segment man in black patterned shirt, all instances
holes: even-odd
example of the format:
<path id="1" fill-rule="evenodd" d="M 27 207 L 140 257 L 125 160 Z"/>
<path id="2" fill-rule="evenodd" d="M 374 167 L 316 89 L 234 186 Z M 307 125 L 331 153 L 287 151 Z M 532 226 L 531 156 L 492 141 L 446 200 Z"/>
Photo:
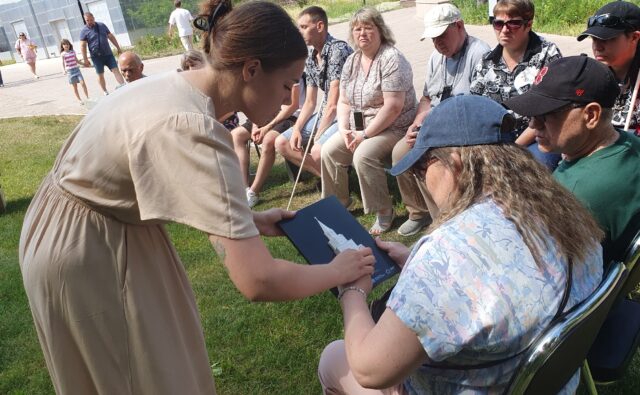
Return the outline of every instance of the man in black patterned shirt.
<path id="1" fill-rule="evenodd" d="M 298 166 L 301 162 L 306 147 L 315 124 L 317 130 L 314 136 L 314 145 L 304 162 L 304 169 L 320 177 L 320 149 L 322 144 L 337 131 L 337 127 L 335 115 L 339 94 L 339 84 L 343 66 L 346 59 L 353 51 L 346 42 L 334 38 L 327 32 L 328 22 L 326 13 L 321 7 L 311 6 L 301 12 L 298 19 L 298 27 L 305 41 L 309 47 L 309 53 L 305 64 L 306 82 L 306 97 L 298 118 L 294 126 L 279 136 L 276 141 L 276 150 L 284 157 Z M 318 87 L 325 93 L 318 113 L 314 113 L 317 103 Z"/>

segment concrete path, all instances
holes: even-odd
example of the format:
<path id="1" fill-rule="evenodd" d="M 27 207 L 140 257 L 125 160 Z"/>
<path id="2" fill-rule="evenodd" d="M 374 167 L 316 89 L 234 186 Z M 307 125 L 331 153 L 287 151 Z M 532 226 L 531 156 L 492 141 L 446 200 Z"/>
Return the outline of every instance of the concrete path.
<path id="1" fill-rule="evenodd" d="M 88 109 L 78 103 L 66 78 L 62 73 L 61 58 L 38 60 L 37 68 L 40 79 L 34 80 L 27 65 L 20 63 L 1 67 L 5 86 L 0 89 L 0 118 L 42 115 L 65 114 L 84 114 Z M 431 40 L 419 41 L 423 29 L 422 16 L 418 16 L 415 7 L 407 7 L 384 13 L 384 19 L 391 28 L 397 41 L 396 45 L 408 59 L 412 66 L 414 75 L 414 84 L 417 95 L 421 94 L 424 81 L 428 57 L 434 48 Z M 565 56 L 587 53 L 591 56 L 590 39 L 579 43 L 575 37 L 543 34 L 544 37 L 558 45 Z M 150 75 L 178 68 L 180 56 L 169 56 L 145 61 L 145 74 Z M 483 26 L 467 26 L 468 33 L 484 40 L 492 47 L 496 45 L 495 35 L 490 25 Z M 89 93 L 93 100 L 99 100 L 102 96 L 94 70 L 90 68 L 81 68 L 88 86 Z M 336 37 L 347 40 L 348 35 L 348 23 L 330 25 L 329 32 Z M 108 91 L 115 89 L 116 83 L 111 72 L 105 71 Z"/>

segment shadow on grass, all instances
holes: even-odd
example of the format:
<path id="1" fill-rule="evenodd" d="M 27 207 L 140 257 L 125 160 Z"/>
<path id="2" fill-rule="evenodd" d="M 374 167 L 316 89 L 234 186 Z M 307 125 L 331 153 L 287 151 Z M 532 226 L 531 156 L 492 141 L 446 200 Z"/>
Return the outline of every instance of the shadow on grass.
<path id="1" fill-rule="evenodd" d="M 15 200 L 8 200 L 5 212 L 3 214 L 9 215 L 12 214 L 21 212 L 25 213 L 33 197 L 28 198 L 23 198 Z"/>

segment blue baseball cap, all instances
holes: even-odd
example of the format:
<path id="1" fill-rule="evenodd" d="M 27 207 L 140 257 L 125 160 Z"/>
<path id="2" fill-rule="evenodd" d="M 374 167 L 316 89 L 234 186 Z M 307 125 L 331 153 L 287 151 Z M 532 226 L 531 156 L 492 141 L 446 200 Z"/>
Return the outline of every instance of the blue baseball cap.
<path id="1" fill-rule="evenodd" d="M 431 111 L 422 124 L 413 148 L 389 171 L 391 175 L 398 176 L 412 167 L 429 149 L 444 147 L 454 147 L 508 143 L 512 143 L 517 139 L 514 131 L 515 119 L 502 105 L 484 96 L 468 95 L 460 95 L 444 100 Z"/>

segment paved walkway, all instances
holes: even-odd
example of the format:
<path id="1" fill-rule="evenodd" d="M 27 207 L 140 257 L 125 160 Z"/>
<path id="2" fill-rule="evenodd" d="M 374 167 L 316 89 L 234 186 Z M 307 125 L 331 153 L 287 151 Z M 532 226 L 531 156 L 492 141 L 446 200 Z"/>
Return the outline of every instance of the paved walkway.
<path id="1" fill-rule="evenodd" d="M 61 114 L 84 114 L 88 109 L 78 104 L 71 87 L 67 82 L 67 77 L 62 74 L 61 58 L 38 60 L 37 68 L 40 79 L 34 80 L 27 65 L 21 63 L 1 67 L 5 87 L 0 89 L 0 118 L 27 116 Z M 414 74 L 414 84 L 417 95 L 421 94 L 424 81 L 428 56 L 434 49 L 431 40 L 419 41 L 423 28 L 422 17 L 416 14 L 416 7 L 408 7 L 384 13 L 385 22 L 391 27 L 397 42 L 396 46 L 402 51 L 412 65 Z M 557 44 L 565 56 L 583 53 L 591 54 L 590 39 L 579 43 L 574 37 L 543 34 L 547 39 Z M 179 66 L 179 55 L 145 61 L 145 74 L 150 75 L 174 69 Z M 496 45 L 495 35 L 490 25 L 483 26 L 466 26 L 469 33 L 484 40 L 492 47 Z M 90 96 L 95 100 L 99 100 L 102 96 L 95 73 L 92 68 L 81 68 L 88 86 Z M 339 39 L 348 39 L 348 22 L 329 26 L 329 32 Z M 111 91 L 117 85 L 112 73 L 106 71 L 107 88 Z"/>

